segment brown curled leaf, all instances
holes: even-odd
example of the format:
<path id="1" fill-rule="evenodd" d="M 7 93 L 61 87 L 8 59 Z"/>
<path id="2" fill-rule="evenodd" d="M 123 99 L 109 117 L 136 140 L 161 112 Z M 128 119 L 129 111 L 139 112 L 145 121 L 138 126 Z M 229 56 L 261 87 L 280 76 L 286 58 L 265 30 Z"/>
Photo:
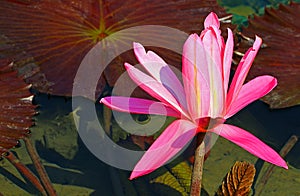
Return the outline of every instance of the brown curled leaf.
<path id="1" fill-rule="evenodd" d="M 229 196 L 238 195 L 240 196 L 249 195 L 256 171 L 254 165 L 246 162 L 241 162 L 237 161 L 232 167 L 223 180 L 222 185 L 221 184 L 216 194 L 218 196 Z"/>

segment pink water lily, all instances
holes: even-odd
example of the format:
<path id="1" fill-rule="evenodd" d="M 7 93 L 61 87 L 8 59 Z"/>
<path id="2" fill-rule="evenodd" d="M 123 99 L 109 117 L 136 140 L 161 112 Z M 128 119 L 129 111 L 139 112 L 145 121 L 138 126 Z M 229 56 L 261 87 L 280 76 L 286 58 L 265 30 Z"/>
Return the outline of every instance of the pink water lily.
<path id="1" fill-rule="evenodd" d="M 138 43 L 134 43 L 134 51 L 138 60 L 149 74 L 143 72 L 126 62 L 125 67 L 132 80 L 144 90 L 158 101 L 149 100 L 138 98 L 115 96 L 101 98 L 101 102 L 112 109 L 124 112 L 143 114 L 151 114 L 166 115 L 178 118 L 169 125 L 150 147 L 136 165 L 130 177 L 132 179 L 147 174 L 160 167 L 174 156 L 199 132 L 209 132 L 217 134 L 238 145 L 258 157 L 266 161 L 281 167 L 288 168 L 286 163 L 276 152 L 253 135 L 246 131 L 238 127 L 223 123 L 230 117 L 252 102 L 262 97 L 272 90 L 277 84 L 276 78 L 266 75 L 258 77 L 244 84 L 245 79 L 249 70 L 262 42 L 261 38 L 257 37 L 252 47 L 246 52 L 238 66 L 229 88 L 229 77 L 233 51 L 233 36 L 232 31 L 228 28 L 228 37 L 225 44 L 219 28 L 220 26 L 218 18 L 215 13 L 210 13 L 205 20 L 204 25 L 205 28 L 200 35 L 194 34 L 190 35 L 183 46 L 182 65 L 182 83 L 166 63 L 158 55 L 151 51 L 146 52 L 143 46 Z"/>

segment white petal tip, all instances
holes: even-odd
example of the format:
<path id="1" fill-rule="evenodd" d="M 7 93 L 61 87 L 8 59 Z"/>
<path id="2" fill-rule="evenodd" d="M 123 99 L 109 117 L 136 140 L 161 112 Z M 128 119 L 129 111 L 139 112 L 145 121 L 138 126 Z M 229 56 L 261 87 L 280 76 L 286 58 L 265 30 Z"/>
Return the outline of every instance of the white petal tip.
<path id="1" fill-rule="evenodd" d="M 283 166 L 281 166 L 285 169 L 288 169 L 288 165 L 286 164 Z"/>
<path id="2" fill-rule="evenodd" d="M 126 70 L 131 68 L 132 66 L 132 65 L 126 62 L 125 61 L 124 65 L 126 69 Z"/>
<path id="3" fill-rule="evenodd" d="M 133 47 L 136 48 L 142 47 L 143 49 L 143 47 L 140 43 L 136 42 L 133 42 Z"/>

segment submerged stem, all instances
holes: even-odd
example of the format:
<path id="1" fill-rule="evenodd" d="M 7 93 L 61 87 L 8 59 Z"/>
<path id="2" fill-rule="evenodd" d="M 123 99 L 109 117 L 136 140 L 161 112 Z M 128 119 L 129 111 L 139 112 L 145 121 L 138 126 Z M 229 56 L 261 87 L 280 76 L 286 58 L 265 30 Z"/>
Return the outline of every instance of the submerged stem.
<path id="1" fill-rule="evenodd" d="M 203 137 L 199 135 L 197 137 L 197 147 L 195 151 L 194 163 L 193 168 L 192 178 L 190 195 L 193 196 L 200 196 L 201 194 L 201 185 L 202 181 L 203 167 L 205 152 L 205 144 L 203 140 L 202 141 Z"/>
<path id="2" fill-rule="evenodd" d="M 255 186 L 255 195 L 260 196 L 263 191 L 269 179 L 272 174 L 275 167 L 275 165 L 271 165 L 273 164 L 269 165 L 267 169 Z M 285 157 L 297 142 L 299 138 L 295 135 L 292 135 L 282 148 L 279 153 L 283 159 Z"/>
<path id="3" fill-rule="evenodd" d="M 28 169 L 25 165 L 21 163 L 21 161 L 14 156 L 14 154 L 8 151 L 6 155 L 4 157 L 12 163 L 19 172 L 24 176 L 39 190 L 42 195 L 46 195 L 46 192 L 44 188 L 41 184 L 38 178 L 33 174 L 31 170 Z"/>
<path id="4" fill-rule="evenodd" d="M 57 195 L 55 189 L 54 189 L 47 173 L 44 167 L 41 162 L 39 157 L 36 151 L 29 138 L 25 137 L 24 139 L 27 150 L 32 161 L 43 184 L 49 196 L 55 196 Z"/>

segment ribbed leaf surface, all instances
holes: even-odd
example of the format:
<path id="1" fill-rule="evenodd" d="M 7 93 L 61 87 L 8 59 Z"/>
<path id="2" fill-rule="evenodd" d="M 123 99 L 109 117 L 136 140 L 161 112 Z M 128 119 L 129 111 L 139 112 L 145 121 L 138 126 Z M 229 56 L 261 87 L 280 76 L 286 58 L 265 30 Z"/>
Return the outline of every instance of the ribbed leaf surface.
<path id="1" fill-rule="evenodd" d="M 88 51 L 100 41 L 118 31 L 132 27 L 143 25 L 161 25 L 178 29 L 187 33 L 194 32 L 200 32 L 203 28 L 203 20 L 209 12 L 214 11 L 221 17 L 226 15 L 224 9 L 219 6 L 216 0 L 207 0 L 203 1 L 195 0 L 174 0 L 170 1 L 152 0 L 130 0 L 122 1 L 112 0 L 108 1 L 100 0 L 41 0 L 37 1 L 27 0 L 0 0 L 0 32 L 7 36 L 9 42 L 16 45 L 19 49 L 24 51 L 34 57 L 41 71 L 32 73 L 27 69 L 20 71 L 27 76 L 26 80 L 34 85 L 32 86 L 40 91 L 58 95 L 71 95 L 73 85 L 73 81 L 80 63 Z M 133 62 L 134 56 L 131 52 L 125 54 L 113 61 L 105 72 L 106 79 L 111 86 L 113 86 L 119 75 L 125 71 L 123 65 L 125 61 Z M 182 65 L 180 56 L 174 57 L 174 54 L 170 56 L 170 51 L 165 54 L 178 65 Z M 103 76 L 99 82 L 96 90 L 96 95 L 99 95 L 105 84 Z M 132 37 L 137 35 L 125 35 L 122 37 L 112 37 L 116 41 Z M 158 35 L 151 39 L 159 39 L 160 36 L 171 37 L 173 35 Z M 147 35 L 138 35 L 140 36 L 147 37 Z M 173 44 L 177 40 L 172 40 Z M 133 37 L 130 41 L 134 41 Z"/>
<path id="2" fill-rule="evenodd" d="M 216 195 L 220 196 L 245 195 L 249 195 L 256 171 L 254 165 L 246 162 L 241 162 L 237 161 L 233 166 L 230 171 L 227 174 L 223 180 L 222 184 L 219 188 L 216 194 Z"/>
<path id="3" fill-rule="evenodd" d="M 272 8 L 265 8 L 265 15 L 259 17 L 257 16 L 249 20 L 249 26 L 242 29 L 242 33 L 247 36 L 252 38 L 256 35 L 261 36 L 266 47 L 260 50 L 259 54 L 255 59 L 254 64 L 250 71 L 249 78 L 250 79 L 256 76 L 267 74 L 275 76 L 278 80 L 278 86 L 266 96 L 262 99 L 272 107 L 270 108 L 283 108 L 300 104 L 300 45 L 300 41 L 299 37 L 300 31 L 300 23 L 299 19 L 300 15 L 300 4 L 292 3 L 289 5 L 280 5 L 278 9 Z M 251 45 L 246 42 L 242 42 L 239 47 L 239 51 L 243 52 Z"/>
<path id="4" fill-rule="evenodd" d="M 19 139 L 28 136 L 29 132 L 29 127 L 33 125 L 32 117 L 35 113 L 35 106 L 32 105 L 31 98 L 32 94 L 28 91 L 30 86 L 24 82 L 22 77 L 18 77 L 16 71 L 13 71 L 11 65 L 8 60 L 0 59 L 0 156 L 9 149 L 17 145 Z"/>

